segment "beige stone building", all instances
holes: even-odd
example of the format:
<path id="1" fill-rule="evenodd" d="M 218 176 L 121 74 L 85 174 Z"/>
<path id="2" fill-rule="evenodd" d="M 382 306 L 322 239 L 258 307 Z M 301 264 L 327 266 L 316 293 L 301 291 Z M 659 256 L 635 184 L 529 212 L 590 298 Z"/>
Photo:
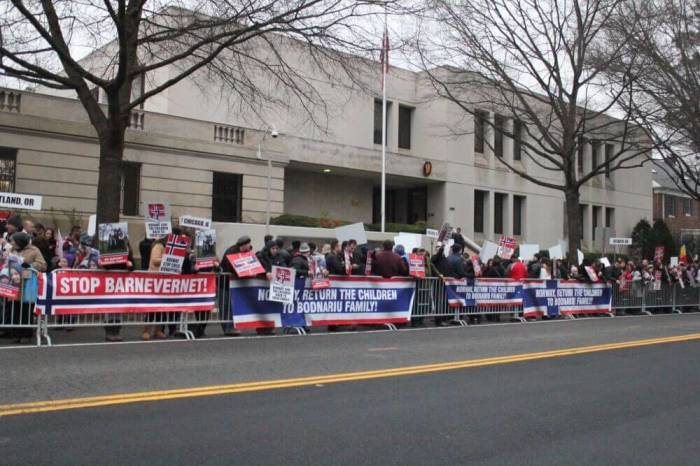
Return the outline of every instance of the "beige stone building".
<path id="1" fill-rule="evenodd" d="M 144 200 L 163 200 L 171 203 L 173 216 L 185 214 L 213 218 L 214 222 L 256 224 L 265 223 L 267 200 L 267 158 L 272 159 L 270 209 L 273 217 L 284 213 L 378 224 L 380 216 L 381 116 L 378 84 L 374 91 L 360 90 L 349 83 L 318 79 L 318 91 L 326 103 L 315 124 L 294 105 L 248 112 L 220 90 L 222 86 L 197 76 L 179 83 L 146 102 L 144 108 L 134 112 L 127 136 L 122 185 L 122 210 L 124 217 L 138 223 Z M 438 99 L 423 74 L 392 67 L 388 83 L 387 222 L 404 223 L 424 222 L 435 229 L 445 220 L 462 227 L 466 235 L 478 242 L 508 234 L 547 248 L 565 236 L 563 194 L 532 184 L 511 173 L 499 162 L 490 147 L 497 147 L 500 155 L 534 173 L 540 169 L 525 158 L 510 138 L 495 142 L 493 131 L 473 122 L 445 99 Z M 44 195 L 44 217 L 51 217 L 49 210 L 87 215 L 95 211 L 98 153 L 95 135 L 79 102 L 70 96 L 48 95 L 39 90 L 27 91 L 0 89 L 0 143 L 6 186 L 16 192 Z M 583 190 L 581 211 L 585 248 L 592 249 L 596 227 L 610 227 L 619 236 L 628 235 L 637 220 L 653 216 L 650 170 L 641 168 L 601 175 Z M 580 161 L 587 167 L 607 149 L 605 143 L 587 146 Z M 142 80 L 145 90 L 168 78 L 167 69 Z M 378 81 L 379 66 L 367 64 L 368 82 Z M 457 136 L 452 129 L 457 120 L 468 129 Z M 275 139 L 268 134 L 271 126 L 281 133 Z M 502 123 L 512 128 L 512 121 L 506 118 Z M 483 117 L 496 118 L 492 111 Z"/>

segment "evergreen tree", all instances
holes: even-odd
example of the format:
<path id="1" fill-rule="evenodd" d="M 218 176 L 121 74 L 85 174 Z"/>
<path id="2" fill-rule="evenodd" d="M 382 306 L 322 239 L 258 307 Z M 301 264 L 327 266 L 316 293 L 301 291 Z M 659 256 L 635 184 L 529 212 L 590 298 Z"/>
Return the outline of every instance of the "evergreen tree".
<path id="1" fill-rule="evenodd" d="M 632 244 L 631 249 L 634 255 L 642 258 L 653 259 L 655 243 L 652 233 L 652 225 L 645 219 L 643 219 L 638 222 L 634 228 L 631 236 L 632 238 Z"/>
<path id="2" fill-rule="evenodd" d="M 674 239 L 666 223 L 663 220 L 659 219 L 654 222 L 652 230 L 652 237 L 654 241 L 654 247 L 661 246 L 665 247 L 665 258 L 667 261 L 669 257 L 678 255 L 678 251 L 676 249 Z"/>

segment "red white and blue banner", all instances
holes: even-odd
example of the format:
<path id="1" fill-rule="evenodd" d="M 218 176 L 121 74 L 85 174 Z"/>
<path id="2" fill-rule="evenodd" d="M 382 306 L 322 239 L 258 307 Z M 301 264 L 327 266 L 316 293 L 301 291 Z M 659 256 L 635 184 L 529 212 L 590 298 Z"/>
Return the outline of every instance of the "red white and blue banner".
<path id="1" fill-rule="evenodd" d="M 330 288 L 313 289 L 310 280 L 300 278 L 295 281 L 294 300 L 292 305 L 269 301 L 269 281 L 260 279 L 231 280 L 231 292 L 234 326 L 238 328 L 287 327 L 405 323 L 410 321 L 415 291 L 415 281 L 411 278 L 399 278 L 385 279 L 378 277 L 345 276 L 329 278 Z"/>
<path id="2" fill-rule="evenodd" d="M 138 273 L 56 270 L 49 274 L 39 274 L 39 290 L 36 308 L 36 314 L 53 315 L 124 313 L 179 312 L 209 311 L 215 307 L 216 297 L 216 274 L 179 275 L 139 272 Z"/>
<path id="3" fill-rule="evenodd" d="M 523 309 L 524 317 L 535 317 L 565 315 L 605 314 L 611 313 L 612 289 L 609 285 L 602 283 L 586 283 L 570 280 L 529 280 L 522 283 Z"/>
<path id="4" fill-rule="evenodd" d="M 466 279 L 444 278 L 449 307 L 456 307 L 477 306 L 482 307 L 522 305 L 522 292 L 521 282 L 508 279 L 490 279 L 486 278 Z"/>

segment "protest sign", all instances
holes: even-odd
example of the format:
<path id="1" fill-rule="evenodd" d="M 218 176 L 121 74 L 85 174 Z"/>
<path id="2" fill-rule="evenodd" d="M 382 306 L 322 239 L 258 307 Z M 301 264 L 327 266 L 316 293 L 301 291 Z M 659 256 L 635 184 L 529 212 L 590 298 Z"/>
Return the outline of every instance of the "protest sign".
<path id="1" fill-rule="evenodd" d="M 439 235 L 439 230 L 426 228 L 426 232 L 425 233 L 426 237 L 433 239 L 437 239 Z"/>
<path id="2" fill-rule="evenodd" d="M 584 268 L 589 278 L 592 282 L 596 283 L 600 280 L 594 268 L 590 266 L 589 266 L 584 267 Z"/>
<path id="3" fill-rule="evenodd" d="M 482 273 L 481 266 L 479 259 L 479 256 L 473 256 L 472 255 L 471 260 L 476 278 L 477 277 L 481 277 Z"/>
<path id="4" fill-rule="evenodd" d="M 211 230 L 211 219 L 208 219 L 190 216 L 179 216 L 179 226 L 185 228 L 190 228 L 200 230 L 200 229 L 207 230 Z"/>
<path id="5" fill-rule="evenodd" d="M 662 287 L 662 274 L 660 270 L 656 270 L 654 275 L 653 288 L 654 291 L 660 291 Z"/>
<path id="6" fill-rule="evenodd" d="M 31 210 L 41 210 L 42 206 L 42 196 L 21 194 L 14 193 L 0 192 L 0 208 L 22 209 Z"/>
<path id="7" fill-rule="evenodd" d="M 287 267 L 272 266 L 270 286 L 269 287 L 269 301 L 284 303 L 289 304 L 293 304 L 294 298 L 295 285 L 296 269 Z"/>
<path id="8" fill-rule="evenodd" d="M 409 253 L 414 250 L 413 249 L 422 247 L 422 235 L 418 234 L 404 233 L 400 233 L 399 236 L 394 236 L 394 241 L 395 245 L 403 245 L 406 252 Z"/>
<path id="9" fill-rule="evenodd" d="M 170 204 L 166 202 L 158 201 L 153 202 L 148 202 L 144 203 L 144 216 L 147 222 L 166 222 L 171 220 L 170 209 Z"/>
<path id="10" fill-rule="evenodd" d="M 311 278 L 311 285 L 312 289 L 322 289 L 330 287 L 330 281 L 324 275 L 324 268 L 322 262 L 322 257 L 316 256 L 311 256 L 309 260 L 309 275 Z M 371 256 L 368 256 L 367 261 L 371 269 Z"/>
<path id="11" fill-rule="evenodd" d="M 482 247 L 482 249 L 479 255 L 481 261 L 485 263 L 492 258 L 497 255 L 499 247 L 498 245 L 494 243 L 489 241 L 485 241 Z"/>
<path id="12" fill-rule="evenodd" d="M 146 230 L 146 235 L 148 239 L 155 239 L 171 234 L 172 230 L 171 222 L 167 221 L 167 222 L 145 222 Z"/>
<path id="13" fill-rule="evenodd" d="M 231 280 L 231 295 L 234 325 L 238 328 L 287 327 L 376 324 L 409 322 L 415 293 L 415 281 L 411 278 L 401 278 L 385 279 L 378 277 L 355 276 L 357 277 L 333 277 L 329 279 L 331 284 L 329 288 L 316 290 L 309 287 L 304 279 L 296 278 L 293 304 L 283 304 L 269 300 L 269 281 L 260 279 Z"/>
<path id="14" fill-rule="evenodd" d="M 679 262 L 679 258 L 674 256 L 670 258 L 670 263 L 668 264 L 672 267 L 678 266 Z"/>
<path id="15" fill-rule="evenodd" d="M 128 262 L 128 225 L 125 221 L 120 223 L 114 223 L 100 224 L 98 228 L 98 236 L 99 264 L 100 266 L 120 264 L 124 264 Z"/>
<path id="16" fill-rule="evenodd" d="M 550 247 L 548 250 L 550 259 L 554 260 L 559 259 L 563 259 L 564 257 L 563 251 L 561 245 L 557 245 Z"/>
<path id="17" fill-rule="evenodd" d="M 654 257 L 655 261 L 658 260 L 663 260 L 665 253 L 665 247 L 663 246 L 657 246 L 655 249 L 655 253 Z"/>
<path id="18" fill-rule="evenodd" d="M 96 232 L 97 228 L 97 216 L 94 214 L 89 216 L 87 232 L 90 237 L 94 236 Z"/>
<path id="19" fill-rule="evenodd" d="M 579 266 L 583 263 L 584 259 L 584 254 L 581 250 L 577 249 L 577 254 L 578 264 Z"/>
<path id="20" fill-rule="evenodd" d="M 367 244 L 367 238 L 363 223 L 356 223 L 350 225 L 342 226 L 335 229 L 336 237 L 340 243 L 354 239 L 358 245 Z"/>
<path id="21" fill-rule="evenodd" d="M 516 239 L 513 237 L 509 237 L 503 236 L 499 239 L 499 243 L 497 255 L 503 259 L 510 259 L 514 254 L 517 243 Z"/>
<path id="22" fill-rule="evenodd" d="M 453 228 L 448 222 L 444 222 L 438 234 L 437 241 L 440 242 L 446 242 L 451 236 Z"/>
<path id="23" fill-rule="evenodd" d="M 373 253 L 370 254 L 368 254 L 367 259 L 365 264 L 365 268 L 364 275 L 372 275 L 373 254 Z"/>
<path id="24" fill-rule="evenodd" d="M 169 255 L 164 255 L 161 260 L 159 271 L 160 273 L 173 274 L 178 274 L 182 272 L 182 268 L 184 261 L 184 257 L 175 256 Z"/>
<path id="25" fill-rule="evenodd" d="M 450 238 L 445 241 L 444 246 L 444 256 L 448 258 L 451 253 L 451 249 L 454 244 L 454 240 Z"/>
<path id="26" fill-rule="evenodd" d="M 234 269 L 238 277 L 242 278 L 245 277 L 252 277 L 266 272 L 256 256 L 254 252 L 247 252 L 245 253 L 228 254 L 226 257 Z"/>
<path id="27" fill-rule="evenodd" d="M 612 288 L 605 284 L 593 284 L 562 280 L 529 280 L 522 283 L 523 311 L 525 317 L 534 317 L 585 314 L 602 314 L 611 312 L 612 296 Z"/>
<path id="28" fill-rule="evenodd" d="M 195 252 L 196 262 L 195 266 L 196 270 L 200 270 L 215 267 L 217 259 L 216 254 L 216 231 L 212 229 L 208 230 L 204 229 L 197 229 L 195 236 Z"/>
<path id="29" fill-rule="evenodd" d="M 12 211 L 5 210 L 1 210 L 0 213 L 0 222 L 4 222 L 8 220 L 13 214 Z"/>
<path id="30" fill-rule="evenodd" d="M 535 254 L 538 254 L 540 250 L 540 244 L 522 244 L 519 248 L 519 257 L 525 260 L 532 260 Z M 550 258 L 555 259 L 550 256 Z"/>
<path id="31" fill-rule="evenodd" d="M 604 265 L 602 266 L 606 267 L 606 268 L 611 266 L 611 264 L 608 258 L 606 257 L 602 257 L 598 260 Z"/>
<path id="32" fill-rule="evenodd" d="M 409 254 L 409 274 L 417 278 L 425 278 L 425 262 L 423 256 L 416 254 Z"/>
<path id="33" fill-rule="evenodd" d="M 178 274 L 182 272 L 182 267 L 190 245 L 190 239 L 185 235 L 178 235 L 170 234 L 167 239 L 165 247 L 164 255 L 161 262 L 160 269 L 160 273 L 171 273 Z"/>
<path id="34" fill-rule="evenodd" d="M 129 273 L 111 272 L 72 271 L 59 269 L 47 274 L 40 274 L 38 299 L 36 307 L 38 312 L 45 315 L 97 314 L 114 313 L 143 313 L 175 311 L 180 312 L 209 311 L 215 307 L 216 299 L 216 274 L 177 275 L 136 272 Z"/>

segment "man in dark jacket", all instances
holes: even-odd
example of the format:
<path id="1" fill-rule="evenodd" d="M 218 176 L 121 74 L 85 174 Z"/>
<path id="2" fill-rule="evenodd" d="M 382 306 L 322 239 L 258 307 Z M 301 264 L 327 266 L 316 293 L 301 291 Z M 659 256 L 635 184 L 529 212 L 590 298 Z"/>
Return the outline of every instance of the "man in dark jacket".
<path id="1" fill-rule="evenodd" d="M 307 278 L 309 274 L 309 262 L 310 248 L 307 243 L 301 243 L 298 250 L 297 254 L 293 257 L 289 266 L 295 269 L 297 278 Z"/>
<path id="2" fill-rule="evenodd" d="M 330 275 L 345 275 L 345 266 L 344 259 L 342 253 L 341 246 L 338 240 L 332 240 L 330 244 L 331 248 L 331 252 L 326 255 L 326 267 Z"/>
<path id="3" fill-rule="evenodd" d="M 279 249 L 276 242 L 271 240 L 266 243 L 265 248 L 255 254 L 265 270 L 266 274 L 271 273 L 272 266 L 286 266 L 283 261 L 279 253 Z M 270 279 L 269 275 L 267 278 Z"/>
<path id="4" fill-rule="evenodd" d="M 458 244 L 454 243 L 452 247 L 450 256 L 447 259 L 448 266 L 448 270 L 446 276 L 459 279 L 468 277 L 464 265 L 464 261 L 462 257 L 462 247 Z"/>
<path id="5" fill-rule="evenodd" d="M 291 256 L 288 250 L 283 247 L 285 242 L 283 237 L 279 237 L 275 239 L 278 249 L 278 253 L 280 257 L 281 266 L 288 266 L 291 260 Z"/>
<path id="6" fill-rule="evenodd" d="M 404 261 L 399 255 L 392 251 L 393 246 L 393 242 L 389 240 L 385 240 L 383 243 L 383 250 L 375 254 L 372 264 L 372 274 L 388 278 L 396 276 L 404 276 L 408 275 L 408 270 Z"/>
<path id="7" fill-rule="evenodd" d="M 447 276 L 449 269 L 449 264 L 444 254 L 444 246 L 440 246 L 433 256 L 431 258 L 431 262 L 436 271 L 438 275 L 443 276 Z"/>
<path id="8" fill-rule="evenodd" d="M 221 268 L 223 272 L 232 274 L 235 279 L 237 276 L 236 272 L 232 265 L 229 261 L 227 257 L 228 255 L 232 254 L 250 252 L 252 251 L 252 245 L 251 240 L 249 236 L 244 235 L 238 239 L 236 243 L 225 251 L 223 257 L 221 261 Z"/>
<path id="9" fill-rule="evenodd" d="M 466 245 L 466 241 L 461 233 L 461 229 L 459 226 L 453 234 L 452 232 L 452 238 L 454 242 L 454 244 L 460 245 L 463 251 Z"/>

